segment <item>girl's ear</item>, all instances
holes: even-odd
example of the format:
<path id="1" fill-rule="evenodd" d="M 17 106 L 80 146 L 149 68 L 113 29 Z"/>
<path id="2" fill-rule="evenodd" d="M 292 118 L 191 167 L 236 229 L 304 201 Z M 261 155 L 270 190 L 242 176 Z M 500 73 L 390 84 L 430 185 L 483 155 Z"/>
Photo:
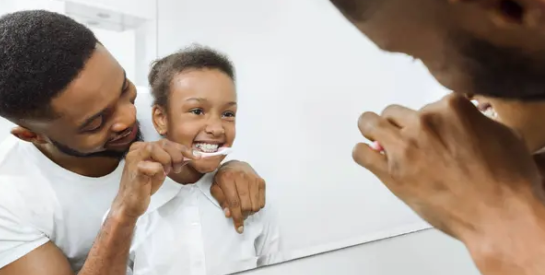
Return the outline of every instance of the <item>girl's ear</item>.
<path id="1" fill-rule="evenodd" d="M 155 128 L 158 133 L 162 136 L 163 136 L 167 135 L 168 131 L 168 118 L 166 110 L 162 107 L 158 105 L 154 105 L 152 108 L 152 120 Z"/>

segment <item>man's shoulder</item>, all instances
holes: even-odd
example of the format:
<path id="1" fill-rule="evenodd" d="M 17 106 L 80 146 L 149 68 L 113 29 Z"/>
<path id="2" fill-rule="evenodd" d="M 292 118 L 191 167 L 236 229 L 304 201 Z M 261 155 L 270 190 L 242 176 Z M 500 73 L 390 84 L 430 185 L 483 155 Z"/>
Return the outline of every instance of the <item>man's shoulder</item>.
<path id="1" fill-rule="evenodd" d="M 56 205 L 55 195 L 51 190 L 47 184 L 40 184 L 39 179 L 31 177 L 27 175 L 0 175 L 0 208 L 1 212 L 8 214 L 27 224 L 30 224 L 41 231 L 48 233 L 52 232 Z"/>
<path id="2" fill-rule="evenodd" d="M 23 220 L 40 225 L 40 227 L 48 227 L 48 225 L 41 226 L 43 218 L 51 217 L 53 215 L 55 206 L 55 195 L 51 188 L 47 178 L 44 178 L 40 167 L 33 162 L 30 155 L 32 151 L 29 152 L 26 147 L 30 145 L 13 137 L 9 137 L 0 143 L 0 208 Z"/>
<path id="3" fill-rule="evenodd" d="M 35 160 L 37 153 L 42 154 L 39 150 L 28 147 L 33 145 L 20 140 L 14 137 L 8 137 L 0 143 L 0 205 L 3 201 L 12 200 L 4 197 L 10 197 L 14 199 L 24 199 L 24 203 L 30 206 L 32 202 L 37 196 L 41 197 L 50 195 L 48 189 L 50 189 L 47 177 L 43 177 L 47 174 L 43 167 L 37 164 Z"/>
<path id="4" fill-rule="evenodd" d="M 12 136 L 9 136 L 0 142 L 0 175 L 5 174 L 28 174 L 27 168 L 35 163 L 34 161 L 36 152 L 41 153 L 40 151 L 36 149 L 33 151 L 29 147 L 34 145 L 18 139 Z"/>

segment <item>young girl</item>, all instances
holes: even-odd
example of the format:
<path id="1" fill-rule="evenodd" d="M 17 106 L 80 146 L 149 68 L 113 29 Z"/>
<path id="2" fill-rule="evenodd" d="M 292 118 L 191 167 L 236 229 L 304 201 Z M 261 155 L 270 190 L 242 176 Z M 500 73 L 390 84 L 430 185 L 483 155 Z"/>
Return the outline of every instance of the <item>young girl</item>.
<path id="1" fill-rule="evenodd" d="M 154 274 L 167 275 L 182 275 L 225 274 L 248 269 L 264 264 L 279 261 L 279 233 L 266 208 L 246 219 L 244 226 L 235 231 L 232 220 L 226 218 L 224 212 L 210 193 L 210 189 L 215 171 L 220 165 L 225 156 L 215 156 L 193 161 L 186 165 L 181 173 L 170 173 L 162 187 L 153 197 L 147 212 L 139 219 L 131 248 L 131 257 L 134 275 Z M 153 66 L 149 79 L 155 102 L 152 111 L 152 117 L 154 125 L 159 134 L 166 138 L 186 146 L 191 146 L 196 152 L 214 152 L 223 147 L 232 147 L 235 137 L 235 125 L 237 109 L 237 98 L 234 78 L 234 68 L 226 57 L 210 49 L 199 46 L 194 46 L 158 60 Z"/>

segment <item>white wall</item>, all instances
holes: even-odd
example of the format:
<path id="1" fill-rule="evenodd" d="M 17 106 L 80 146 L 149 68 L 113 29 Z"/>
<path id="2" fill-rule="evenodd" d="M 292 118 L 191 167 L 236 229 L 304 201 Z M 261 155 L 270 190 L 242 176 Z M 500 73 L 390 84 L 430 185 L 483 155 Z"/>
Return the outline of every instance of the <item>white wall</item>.
<path id="1" fill-rule="evenodd" d="M 42 9 L 62 13 L 64 12 L 64 4 L 62 1 L 52 0 L 0 0 L 0 16 L 4 14 L 19 11 L 31 9 Z"/>
<path id="2" fill-rule="evenodd" d="M 60 0 L 62 1 L 79 3 L 105 9 L 118 11 L 127 14 L 138 17 L 149 19 L 154 19 L 156 14 L 156 0 Z"/>
<path id="3" fill-rule="evenodd" d="M 357 117 L 365 110 L 379 111 L 388 104 L 397 103 L 418 107 L 438 97 L 444 92 L 421 65 L 404 56 L 382 53 L 344 20 L 326 0 L 230 0 L 159 0 L 158 27 L 158 43 L 159 55 L 165 55 L 193 42 L 209 45 L 227 53 L 233 59 L 238 71 L 239 111 L 237 122 L 238 131 L 234 157 L 249 161 L 268 182 L 268 191 L 279 210 L 283 236 L 290 257 L 298 257 L 422 229 L 428 227 L 368 172 L 354 164 L 351 158 L 351 150 L 356 143 L 363 140 L 356 126 Z"/>
<path id="4" fill-rule="evenodd" d="M 132 28 L 122 31 L 116 31 L 88 26 L 125 69 L 128 77 L 137 85 L 142 85 L 147 86 L 147 74 L 149 70 L 149 64 L 157 58 L 156 13 L 156 0 L 140 0 L 136 1 L 128 0 L 59 0 L 67 4 L 76 3 L 85 6 L 114 12 L 111 17 L 126 16 L 132 19 L 140 21 L 140 25 L 136 28 Z M 90 13 L 85 16 L 92 16 L 95 14 Z M 24 1 L 38 1 L 36 0 L 21 0 Z M 58 0 L 46 0 L 50 2 Z M 99 17 L 94 20 L 101 20 Z"/>
<path id="5" fill-rule="evenodd" d="M 434 230 L 428 230 L 407 235 L 357 246 L 333 252 L 327 253 L 282 264 L 258 269 L 243 273 L 247 275 L 330 275 L 334 274 L 343 275 L 476 275 L 480 274 L 472 262 L 465 248 L 459 243 Z"/>
<path id="6" fill-rule="evenodd" d="M 94 27 L 90 27 L 97 37 L 124 68 L 126 72 L 127 77 L 133 81 L 136 77 L 136 43 L 135 30 L 128 30 L 120 32 L 95 28 Z"/>
<path id="7" fill-rule="evenodd" d="M 116 31 L 88 26 L 124 68 L 127 74 L 127 77 L 138 85 L 147 85 L 147 73 L 149 69 L 149 63 L 157 58 L 156 39 L 156 23 L 155 19 L 156 11 L 156 4 L 155 0 L 140 0 L 129 5 L 127 1 L 119 0 L 113 1 L 87 0 L 0 0 L 0 15 L 12 12 L 33 9 L 43 9 L 65 14 L 65 3 L 72 2 L 116 12 L 131 16 L 136 16 L 145 20 L 138 28 L 121 31 Z M 79 22 L 86 25 L 87 22 Z"/>

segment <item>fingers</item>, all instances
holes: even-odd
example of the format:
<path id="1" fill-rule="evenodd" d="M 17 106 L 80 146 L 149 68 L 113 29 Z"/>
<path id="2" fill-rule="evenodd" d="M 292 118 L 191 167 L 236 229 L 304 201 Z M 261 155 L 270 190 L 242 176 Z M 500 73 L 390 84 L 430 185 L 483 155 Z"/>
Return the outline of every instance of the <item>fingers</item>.
<path id="1" fill-rule="evenodd" d="M 418 118 L 418 114 L 415 110 L 399 105 L 390 105 L 385 108 L 381 114 L 381 117 L 387 120 L 398 128 L 402 128 L 415 122 Z"/>
<path id="2" fill-rule="evenodd" d="M 255 213 L 261 210 L 265 205 L 265 184 L 264 180 L 260 179 L 257 179 L 255 183 L 250 185 L 250 196 L 252 203 L 252 207 L 251 212 Z"/>
<path id="3" fill-rule="evenodd" d="M 160 148 L 167 152 L 170 157 L 171 161 L 171 166 L 174 172 L 177 173 L 181 172 L 181 171 L 183 167 L 187 162 L 186 160 L 184 163 L 185 157 L 183 154 L 185 149 L 185 151 L 187 151 L 186 147 L 176 143 L 164 139 L 164 140 L 159 141 L 159 144 Z"/>
<path id="4" fill-rule="evenodd" d="M 221 207 L 224 211 L 225 217 L 228 218 L 230 217 L 229 205 L 224 194 L 222 190 L 219 186 L 218 184 L 214 183 L 211 187 L 211 193 L 212 195 L 220 205 Z"/>
<path id="5" fill-rule="evenodd" d="M 142 161 L 138 163 L 137 168 L 139 173 L 146 176 L 150 177 L 154 177 L 158 175 L 164 175 L 165 173 L 164 166 L 161 164 L 157 162 L 149 161 Z"/>
<path id="6" fill-rule="evenodd" d="M 249 193 L 250 207 L 248 210 L 248 212 L 252 212 L 253 213 L 258 212 L 261 208 L 260 209 L 258 205 L 259 201 L 259 188 L 258 184 L 254 183 L 253 184 L 249 184 Z"/>
<path id="7" fill-rule="evenodd" d="M 148 162 L 148 160 L 153 161 L 162 165 L 164 169 L 164 173 L 167 174 L 170 172 L 172 165 L 171 167 L 172 162 L 170 154 L 160 147 L 155 143 L 147 143 L 137 151 L 138 155 L 138 162 Z"/>
<path id="8" fill-rule="evenodd" d="M 137 166 L 138 172 L 137 176 L 142 177 L 146 177 L 153 180 L 145 180 L 142 182 L 151 183 L 150 195 L 152 195 L 159 189 L 163 182 L 166 176 L 165 170 L 163 165 L 157 162 L 149 161 L 140 161 Z"/>
<path id="9" fill-rule="evenodd" d="M 261 180 L 259 186 L 259 193 L 260 199 L 259 201 L 260 209 L 262 209 L 265 207 L 266 203 L 266 182 L 263 180 Z"/>
<path id="10" fill-rule="evenodd" d="M 248 178 L 243 177 L 242 178 L 236 179 L 235 182 L 238 195 L 240 201 L 240 205 L 242 213 L 245 214 L 245 212 L 247 212 L 251 211 L 252 207 L 252 203 L 250 195 L 250 186 L 254 185 L 249 183 L 247 179 Z"/>
<path id="11" fill-rule="evenodd" d="M 368 145 L 364 143 L 358 143 L 353 150 L 353 159 L 361 166 L 367 169 L 380 178 L 384 176 L 388 173 L 388 164 L 386 156 L 375 150 L 374 150 Z"/>
<path id="12" fill-rule="evenodd" d="M 230 199 L 228 199 L 229 203 L 229 210 L 234 223 L 235 228 L 238 233 L 241 234 L 244 232 L 244 219 L 241 207 L 240 206 L 240 201 L 237 197 L 236 200 L 234 197 Z"/>
<path id="13" fill-rule="evenodd" d="M 224 210 L 233 219 L 235 227 L 238 233 L 242 234 L 244 229 L 243 225 L 244 223 L 244 219 L 242 214 L 241 203 L 239 196 L 238 190 L 235 181 L 228 178 L 223 178 L 222 182 L 216 182 L 216 184 L 221 190 L 224 196 L 226 203 L 228 211 Z M 243 188 L 240 189 L 243 190 Z"/>
<path id="14" fill-rule="evenodd" d="M 173 169 L 177 173 L 181 171 L 183 165 L 187 164 L 188 160 L 193 160 L 200 159 L 200 156 L 195 156 L 192 150 L 182 145 L 165 139 L 157 142 L 139 143 L 135 146 L 131 146 L 132 150 L 138 153 L 139 160 L 148 160 L 150 159 L 163 165 L 164 169 L 167 174 Z"/>
<path id="15" fill-rule="evenodd" d="M 387 150 L 388 146 L 396 142 L 399 138 L 399 129 L 393 124 L 375 113 L 371 112 L 366 112 L 361 115 L 358 121 L 358 127 L 363 136 L 368 139 L 372 141 L 379 141 L 382 146 Z"/>

